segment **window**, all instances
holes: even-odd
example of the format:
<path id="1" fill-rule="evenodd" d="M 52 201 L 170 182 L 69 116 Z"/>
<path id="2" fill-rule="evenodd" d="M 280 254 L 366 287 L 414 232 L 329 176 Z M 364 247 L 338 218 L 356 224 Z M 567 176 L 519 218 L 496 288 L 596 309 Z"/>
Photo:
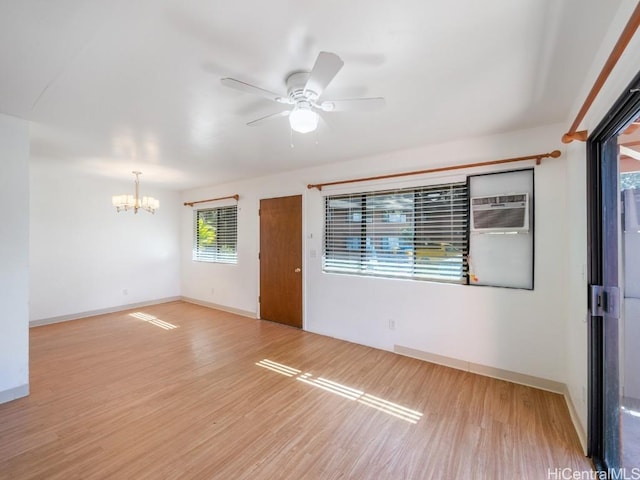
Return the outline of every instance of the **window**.
<path id="1" fill-rule="evenodd" d="M 193 260 L 199 261 L 237 264 L 237 205 L 206 209 L 194 211 L 194 237 Z"/>
<path id="2" fill-rule="evenodd" d="M 462 283 L 466 283 L 468 231 L 468 200 L 466 183 L 449 184 L 398 190 L 330 196 L 325 198 L 325 215 L 323 271 L 328 272 L 431 280 Z"/>

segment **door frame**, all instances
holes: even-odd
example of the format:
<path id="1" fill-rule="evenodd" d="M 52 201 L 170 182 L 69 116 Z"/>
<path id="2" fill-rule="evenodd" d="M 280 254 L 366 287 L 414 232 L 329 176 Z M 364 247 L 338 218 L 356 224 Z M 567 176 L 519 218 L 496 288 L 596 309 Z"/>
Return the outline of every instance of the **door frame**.
<path id="1" fill-rule="evenodd" d="M 305 254 L 307 246 L 306 242 L 307 234 L 307 227 L 305 219 L 306 217 L 305 212 L 306 200 L 305 191 L 293 190 L 286 190 L 278 193 L 269 193 L 261 194 L 256 196 L 255 213 L 257 221 L 256 236 L 256 255 L 255 259 L 257 267 L 256 270 L 256 306 L 257 304 L 256 313 L 257 319 L 261 319 L 261 305 L 258 299 L 260 294 L 261 280 L 261 265 L 259 257 L 260 253 L 260 221 L 261 221 L 259 213 L 261 201 L 270 199 L 294 196 L 301 196 L 301 214 L 302 236 L 301 240 L 302 252 L 301 258 L 302 280 L 302 325 L 301 330 L 306 331 L 306 254 Z"/>
<path id="2" fill-rule="evenodd" d="M 587 181 L 588 285 L 606 285 L 617 286 L 618 240 L 617 222 L 614 230 L 611 222 L 606 221 L 605 213 L 617 215 L 619 200 L 617 180 L 618 170 L 617 137 L 629 123 L 640 115 L 640 71 L 616 101 L 600 123 L 588 138 L 587 145 Z M 607 421 L 611 420 L 612 412 L 605 411 L 607 390 L 604 381 L 605 365 L 607 358 L 604 317 L 592 314 L 592 307 L 589 303 L 588 350 L 589 371 L 588 422 L 588 456 L 592 458 L 595 467 L 599 470 L 606 470 L 619 467 L 619 465 L 609 465 L 606 432 Z M 615 181 L 615 190 L 603 188 L 603 183 Z M 615 261 L 615 278 L 610 268 L 605 268 L 605 262 L 609 265 Z M 616 242 L 614 255 L 607 247 L 612 240 Z M 615 451 L 618 444 L 615 440 L 612 446 Z"/>

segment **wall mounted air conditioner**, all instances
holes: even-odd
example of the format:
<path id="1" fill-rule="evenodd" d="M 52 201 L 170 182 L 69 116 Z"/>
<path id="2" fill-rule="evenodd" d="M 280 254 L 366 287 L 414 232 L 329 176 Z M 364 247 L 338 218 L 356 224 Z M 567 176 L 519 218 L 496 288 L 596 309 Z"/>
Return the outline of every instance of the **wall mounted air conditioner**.
<path id="1" fill-rule="evenodd" d="M 526 192 L 521 194 L 511 194 L 476 197 L 471 197 L 471 232 L 502 233 L 506 233 L 529 232 L 529 196 Z"/>
<path id="2" fill-rule="evenodd" d="M 624 232 L 640 233 L 640 189 L 627 189 L 623 190 L 624 212 Z"/>

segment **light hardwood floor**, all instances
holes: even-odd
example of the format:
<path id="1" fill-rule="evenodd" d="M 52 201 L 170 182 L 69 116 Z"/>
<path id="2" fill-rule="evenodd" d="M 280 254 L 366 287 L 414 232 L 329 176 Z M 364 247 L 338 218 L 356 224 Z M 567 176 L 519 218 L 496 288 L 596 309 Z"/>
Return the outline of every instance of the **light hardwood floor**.
<path id="1" fill-rule="evenodd" d="M 263 321 L 257 321 L 182 302 L 171 303 L 31 329 L 31 396 L 0 406 L 0 478 L 33 479 L 408 479 L 548 479 L 549 469 L 590 470 L 590 463 L 582 454 L 562 396 L 432 364 Z"/>

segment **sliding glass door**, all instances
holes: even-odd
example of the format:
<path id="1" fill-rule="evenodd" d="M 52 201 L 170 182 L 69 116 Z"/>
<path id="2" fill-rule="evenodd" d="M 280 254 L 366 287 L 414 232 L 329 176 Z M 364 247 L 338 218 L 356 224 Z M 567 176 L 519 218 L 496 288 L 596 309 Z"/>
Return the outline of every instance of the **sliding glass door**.
<path id="1" fill-rule="evenodd" d="M 618 137 L 618 156 L 620 216 L 620 264 L 621 272 L 620 293 L 622 302 L 620 312 L 621 323 L 620 342 L 620 402 L 621 465 L 628 470 L 640 468 L 640 115 Z M 640 478 L 640 470 L 632 470 L 637 478 Z"/>
<path id="2" fill-rule="evenodd" d="M 635 90 L 640 82 L 639 75 L 588 140 L 588 219 L 590 262 L 589 267 L 589 304 L 590 378 L 589 453 L 598 468 L 612 471 L 614 476 L 629 473 L 640 466 L 640 236 L 640 124 L 637 120 L 640 113 L 640 93 Z"/>

